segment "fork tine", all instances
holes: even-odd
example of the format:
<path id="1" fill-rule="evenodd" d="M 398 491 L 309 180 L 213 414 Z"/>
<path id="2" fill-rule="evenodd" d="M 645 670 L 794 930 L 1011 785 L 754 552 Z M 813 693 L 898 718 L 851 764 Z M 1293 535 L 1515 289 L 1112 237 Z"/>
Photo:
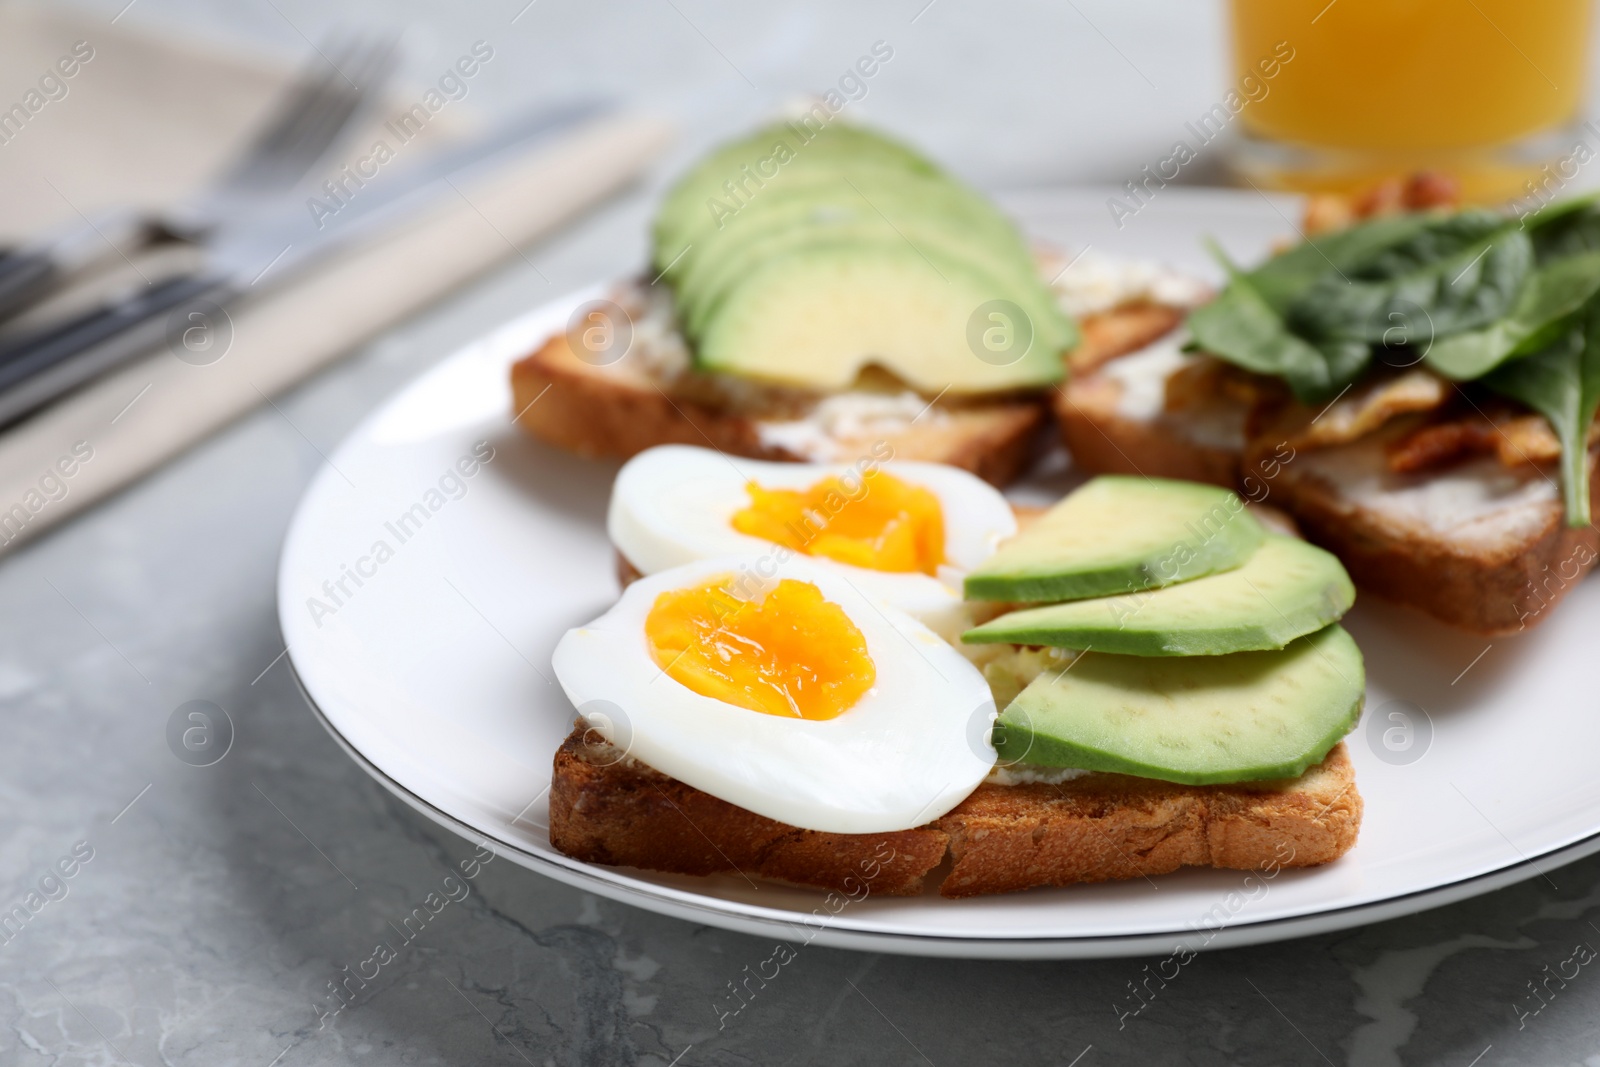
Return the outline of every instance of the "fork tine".
<path id="1" fill-rule="evenodd" d="M 318 49 L 318 57 L 308 61 L 308 94 L 297 103 L 298 113 L 292 123 L 287 124 L 267 163 L 269 168 L 262 172 L 262 180 L 270 184 L 292 183 L 326 147 L 351 112 L 358 94 L 344 71 L 361 55 L 365 45 L 359 37 L 330 37 L 328 47 Z"/>
<path id="2" fill-rule="evenodd" d="M 219 185 L 222 191 L 258 190 L 293 185 L 326 152 L 368 93 L 346 72 L 354 72 L 374 88 L 386 76 L 393 59 L 394 41 L 330 37 L 290 84 L 274 116 Z"/>
<path id="3" fill-rule="evenodd" d="M 355 50 L 347 59 L 341 78 L 342 91 L 328 94 L 318 111 L 311 116 L 301 141 L 287 150 L 283 161 L 286 169 L 292 166 L 301 175 L 320 158 L 339 132 L 347 126 L 351 116 L 358 108 L 374 104 L 393 64 L 394 42 L 374 42 Z M 356 84 L 356 89 L 344 83 L 345 77 Z"/>
<path id="4" fill-rule="evenodd" d="M 252 177 L 298 139 L 319 98 L 329 90 L 331 73 L 320 58 L 304 65 L 286 88 L 271 113 L 271 117 L 223 179 L 222 185 L 249 184 Z"/>
<path id="5" fill-rule="evenodd" d="M 304 174 L 324 153 L 340 132 L 348 127 L 352 114 L 362 107 L 376 105 L 382 86 L 393 66 L 395 43 L 393 39 L 386 41 L 371 41 L 364 48 L 356 50 L 345 66 L 344 75 L 358 87 L 353 89 L 346 85 L 346 91 L 328 98 L 304 140 L 293 153 L 293 162 L 298 174 Z"/>

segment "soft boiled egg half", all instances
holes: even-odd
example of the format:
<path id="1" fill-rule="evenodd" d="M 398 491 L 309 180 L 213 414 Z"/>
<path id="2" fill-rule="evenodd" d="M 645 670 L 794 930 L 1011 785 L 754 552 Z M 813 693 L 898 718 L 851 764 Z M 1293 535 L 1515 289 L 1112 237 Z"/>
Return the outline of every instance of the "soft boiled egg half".
<path id="1" fill-rule="evenodd" d="M 606 525 L 611 541 L 631 568 L 646 576 L 696 560 L 739 554 L 755 556 L 752 564 L 768 570 L 781 560 L 800 555 L 840 575 L 864 595 L 904 609 L 942 632 L 959 625 L 960 580 L 1017 530 L 1012 508 L 996 489 L 965 471 L 938 464 L 900 461 L 869 455 L 854 463 L 820 464 L 762 462 L 695 447 L 670 445 L 643 451 L 624 465 L 614 483 Z"/>
<path id="2" fill-rule="evenodd" d="M 634 581 L 611 609 L 590 624 L 565 633 L 552 661 L 561 685 L 588 725 L 635 760 L 729 803 L 799 828 L 836 833 L 873 833 L 912 829 L 948 812 L 981 783 L 996 759 L 989 738 L 996 711 L 991 691 L 978 669 L 930 629 L 900 610 L 874 602 L 838 571 L 794 554 L 765 571 L 756 571 L 753 556 L 696 561 Z"/>

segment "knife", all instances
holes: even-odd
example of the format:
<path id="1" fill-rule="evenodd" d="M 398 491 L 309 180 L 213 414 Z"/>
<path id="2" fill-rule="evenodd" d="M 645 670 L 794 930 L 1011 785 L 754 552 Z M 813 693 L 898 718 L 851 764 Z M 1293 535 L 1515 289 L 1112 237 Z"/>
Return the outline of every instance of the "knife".
<path id="1" fill-rule="evenodd" d="M 611 110 L 609 101 L 583 100 L 524 114 L 485 137 L 393 175 L 379 175 L 346 195 L 336 211 L 315 213 L 300 190 L 278 207 L 220 226 L 206 243 L 207 264 L 198 271 L 164 280 L 0 347 L 0 429 L 15 422 L 79 385 L 159 344 L 165 335 L 176 357 L 200 365 L 222 358 L 214 336 L 228 304 L 253 291 L 279 283 L 309 265 L 457 191 L 456 186 L 549 139 Z"/>
<path id="2" fill-rule="evenodd" d="M 8 316 L 38 299 L 64 276 L 77 272 L 106 255 L 107 245 L 117 248 L 137 241 L 144 229 L 143 219 L 131 210 L 113 210 L 61 229 L 41 239 L 36 246 L 24 246 L 0 252 L 0 318 Z M 49 254 L 41 254 L 37 248 L 49 248 Z"/>

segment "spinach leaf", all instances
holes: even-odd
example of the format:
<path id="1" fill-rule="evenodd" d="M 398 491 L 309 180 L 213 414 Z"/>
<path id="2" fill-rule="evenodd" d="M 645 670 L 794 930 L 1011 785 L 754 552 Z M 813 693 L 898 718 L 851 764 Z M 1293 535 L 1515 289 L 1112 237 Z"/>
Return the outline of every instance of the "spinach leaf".
<path id="1" fill-rule="evenodd" d="M 1349 273 L 1358 280 L 1380 280 L 1399 277 L 1469 249 L 1480 249 L 1482 241 L 1511 226 L 1504 217 L 1489 211 L 1474 208 L 1449 215 L 1423 217 L 1424 224 L 1409 238 L 1378 251 L 1359 263 Z"/>
<path id="2" fill-rule="evenodd" d="M 1275 312 L 1281 313 L 1313 284 L 1330 271 L 1336 276 L 1356 270 L 1382 252 L 1411 240 L 1436 221 L 1435 216 L 1413 214 L 1384 217 L 1360 223 L 1338 232 L 1305 239 L 1302 243 L 1273 257 L 1247 274 L 1261 296 Z"/>
<path id="3" fill-rule="evenodd" d="M 1188 320 L 1193 349 L 1202 350 L 1256 373 L 1284 378 L 1298 397 L 1311 403 L 1335 389 L 1329 359 L 1321 350 L 1291 333 L 1249 276 L 1237 271 L 1218 250 L 1214 249 L 1233 277 L 1217 299 L 1192 311 Z M 1361 345 L 1361 367 L 1350 368 L 1351 354 L 1348 349 L 1336 350 L 1341 372 L 1353 378 L 1365 364 L 1367 346 Z"/>
<path id="4" fill-rule="evenodd" d="M 1533 239 L 1536 259 L 1541 265 L 1561 258 L 1600 250 L 1600 207 L 1595 204 L 1593 195 L 1553 205 L 1525 218 L 1524 222 Z"/>
<path id="5" fill-rule="evenodd" d="M 1554 204 L 1517 221 L 1486 211 L 1400 215 L 1371 220 L 1341 232 L 1312 239 L 1245 273 L 1223 260 L 1232 280 L 1213 303 L 1190 314 L 1193 345 L 1254 372 L 1283 378 L 1303 403 L 1324 401 L 1365 372 L 1376 356 L 1400 348 L 1408 366 L 1421 357 L 1432 370 L 1454 380 L 1478 379 L 1508 360 L 1545 350 L 1565 336 L 1569 318 L 1600 294 L 1600 198 L 1599 194 Z"/>
<path id="6" fill-rule="evenodd" d="M 1526 229 L 1537 230 L 1551 225 L 1575 213 L 1579 213 L 1600 203 L 1600 192 L 1588 192 L 1544 205 L 1534 211 L 1519 216 L 1519 225 Z"/>
<path id="7" fill-rule="evenodd" d="M 1527 234 L 1487 212 L 1471 212 L 1437 220 L 1408 240 L 1380 252 L 1364 264 L 1345 274 L 1325 273 L 1289 306 L 1286 317 L 1293 331 L 1310 339 L 1335 338 L 1381 343 L 1393 334 L 1395 321 L 1408 321 L 1429 340 L 1483 327 L 1506 315 L 1516 300 L 1533 265 L 1532 242 Z"/>
<path id="8" fill-rule="evenodd" d="M 1364 341 L 1347 339 L 1327 339 L 1316 342 L 1315 347 L 1323 356 L 1327 369 L 1327 385 L 1314 392 L 1296 390 L 1298 399 L 1310 403 L 1326 401 L 1356 382 L 1372 363 L 1374 348 Z"/>
<path id="9" fill-rule="evenodd" d="M 1600 399 L 1600 301 L 1591 301 L 1580 314 L 1573 316 L 1566 329 L 1554 342 L 1537 352 L 1504 364 L 1482 379 L 1494 391 L 1519 400 L 1545 416 L 1560 439 L 1562 451 L 1561 474 L 1567 525 L 1582 526 L 1591 523 L 1588 436 Z"/>
<path id="10" fill-rule="evenodd" d="M 1507 315 L 1482 327 L 1435 340 L 1424 357 L 1429 367 L 1445 377 L 1457 380 L 1471 380 L 1486 374 L 1509 357 L 1524 354 L 1551 343 L 1561 321 L 1581 308 L 1600 288 L 1600 251 L 1559 258 L 1533 271 Z"/>

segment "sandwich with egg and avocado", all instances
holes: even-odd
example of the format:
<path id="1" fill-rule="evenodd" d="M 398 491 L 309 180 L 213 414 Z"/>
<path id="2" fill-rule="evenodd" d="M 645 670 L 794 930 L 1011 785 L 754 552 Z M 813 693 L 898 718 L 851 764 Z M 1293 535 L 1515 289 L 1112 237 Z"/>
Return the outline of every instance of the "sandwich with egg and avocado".
<path id="1" fill-rule="evenodd" d="M 622 469 L 607 522 L 630 581 L 614 608 L 560 641 L 552 665 L 579 718 L 555 756 L 550 798 L 550 842 L 578 860 L 697 876 L 721 873 L 859 893 L 918 895 L 933 881 L 947 898 L 1151 875 L 1191 866 L 1255 869 L 1326 864 L 1354 846 L 1363 808 L 1342 739 L 1359 717 L 1365 688 L 1362 655 L 1338 622 L 1355 595 L 1342 566 L 1326 552 L 1263 526 L 1233 493 L 1206 485 L 1113 477 L 1094 479 L 1042 514 L 1023 513 L 1020 533 L 1007 502 L 974 476 L 935 465 L 886 461 L 868 467 L 727 461 L 701 449 L 667 448 L 644 453 Z"/>
<path id="2" fill-rule="evenodd" d="M 651 269 L 601 302 L 581 307 L 570 326 L 514 365 L 511 376 L 518 422 L 537 438 L 580 454 L 627 457 L 651 446 L 678 442 L 760 459 L 827 461 L 856 458 L 885 441 L 899 458 L 949 463 L 1001 485 L 1015 478 L 1037 456 L 1049 393 L 1064 378 L 1063 355 L 1074 350 L 1101 358 L 1139 345 L 1171 328 L 1182 310 L 1150 299 L 1132 300 L 1075 323 L 1050 285 L 1063 266 L 1037 257 L 1014 226 L 991 202 L 911 149 L 878 133 L 836 121 L 827 125 L 776 123 L 712 152 L 670 189 L 655 218 Z"/>
<path id="3" fill-rule="evenodd" d="M 1214 301 L 1192 312 L 1183 330 L 1078 374 L 1057 399 L 1056 410 L 1077 463 L 1089 470 L 1201 479 L 1232 487 L 1289 511 L 1309 539 L 1337 553 L 1361 587 L 1422 610 L 1447 623 L 1481 633 L 1518 632 L 1542 620 L 1600 556 L 1600 536 L 1593 525 L 1595 412 L 1600 398 L 1600 204 L 1586 196 L 1519 217 L 1481 209 L 1433 208 L 1384 214 L 1310 236 L 1248 271 L 1226 263 L 1231 280 Z"/>

